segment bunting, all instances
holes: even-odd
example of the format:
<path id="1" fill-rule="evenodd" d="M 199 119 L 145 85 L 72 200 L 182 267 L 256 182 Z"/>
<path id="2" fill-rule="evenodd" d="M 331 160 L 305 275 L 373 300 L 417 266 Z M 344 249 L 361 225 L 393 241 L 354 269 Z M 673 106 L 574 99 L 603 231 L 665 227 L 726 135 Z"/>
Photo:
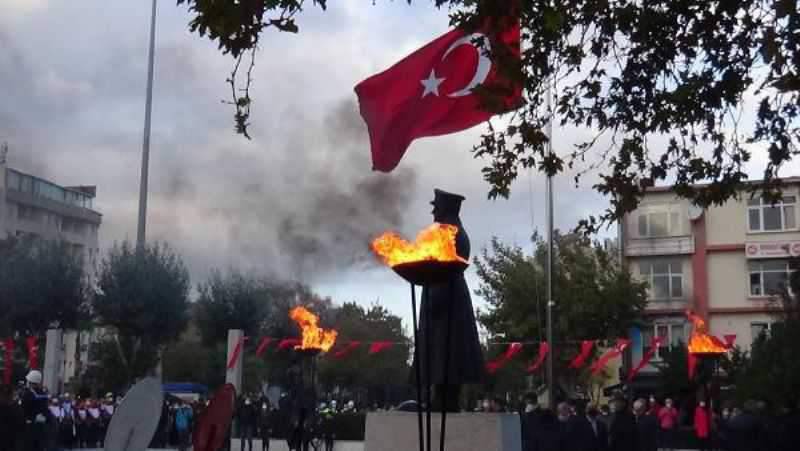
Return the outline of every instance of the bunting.
<path id="1" fill-rule="evenodd" d="M 227 369 L 232 369 L 235 367 L 242 350 L 245 341 L 248 337 L 241 337 L 237 342 L 230 358 L 227 365 Z"/>
<path id="2" fill-rule="evenodd" d="M 12 377 L 13 371 L 13 356 L 15 344 L 13 338 L 6 338 L 3 343 L 4 347 L 4 368 L 3 381 L 5 385 L 11 384 Z"/>
<path id="3" fill-rule="evenodd" d="M 283 350 L 287 349 L 292 348 L 301 344 L 301 340 L 296 338 L 285 338 L 280 341 L 278 346 L 278 350 Z"/>
<path id="4" fill-rule="evenodd" d="M 266 350 L 268 346 L 273 340 L 273 338 L 269 337 L 266 337 L 262 338 L 256 350 L 256 355 L 257 357 L 261 357 L 264 353 Z"/>
<path id="5" fill-rule="evenodd" d="M 578 355 L 573 359 L 569 365 L 569 368 L 574 369 L 578 369 L 582 367 L 588 359 L 594 346 L 594 340 L 584 340 L 581 344 L 581 349 Z"/>
<path id="6" fill-rule="evenodd" d="M 732 349 L 734 347 L 737 336 L 736 334 L 727 334 L 723 336 L 725 343 L 725 344 L 728 349 Z"/>
<path id="7" fill-rule="evenodd" d="M 592 375 L 596 375 L 605 368 L 609 361 L 622 355 L 622 354 L 631 342 L 627 339 L 619 338 L 613 348 L 609 350 L 596 361 L 595 361 L 591 367 L 591 371 Z"/>
<path id="8" fill-rule="evenodd" d="M 373 342 L 370 347 L 368 354 L 373 355 L 381 352 L 392 347 L 394 344 L 393 342 L 385 341 L 379 342 Z"/>
<path id="9" fill-rule="evenodd" d="M 30 336 L 26 338 L 26 343 L 28 354 L 28 366 L 30 370 L 38 370 L 38 336 Z"/>
<path id="10" fill-rule="evenodd" d="M 690 381 L 694 378 L 698 361 L 698 357 L 690 352 L 687 355 L 687 361 L 688 377 Z"/>
<path id="11" fill-rule="evenodd" d="M 336 359 L 340 359 L 345 357 L 351 353 L 361 345 L 361 341 L 350 341 L 350 342 L 337 351 L 336 353 L 332 354 L 332 357 Z"/>
<path id="12" fill-rule="evenodd" d="M 486 364 L 487 370 L 490 374 L 494 373 L 503 366 L 522 350 L 523 346 L 521 342 L 512 342 L 508 347 L 505 352 L 494 360 Z"/>
<path id="13" fill-rule="evenodd" d="M 663 342 L 663 337 L 655 336 L 651 340 L 650 345 L 650 349 L 645 353 L 637 366 L 630 369 L 627 380 L 628 382 L 632 381 L 637 374 L 648 364 L 655 354 L 656 352 Z"/>
<path id="14" fill-rule="evenodd" d="M 543 363 L 549 351 L 549 347 L 548 343 L 543 341 L 539 345 L 539 352 L 536 360 L 528 367 L 527 372 L 532 373 L 536 371 Z"/>

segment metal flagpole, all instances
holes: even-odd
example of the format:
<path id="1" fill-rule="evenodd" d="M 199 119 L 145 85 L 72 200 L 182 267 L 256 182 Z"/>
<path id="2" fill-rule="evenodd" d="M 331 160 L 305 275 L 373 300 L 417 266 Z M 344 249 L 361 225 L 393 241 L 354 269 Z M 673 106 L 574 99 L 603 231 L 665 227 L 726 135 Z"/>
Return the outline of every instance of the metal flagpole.
<path id="1" fill-rule="evenodd" d="M 137 233 L 137 248 L 141 248 L 145 245 L 146 233 L 146 218 L 148 187 L 149 157 L 151 126 L 152 93 L 153 85 L 156 13 L 157 0 L 152 0 L 152 7 L 151 16 L 147 84 L 144 127 L 143 138 L 142 159 L 139 202 L 139 209 Z"/>
<path id="2" fill-rule="evenodd" d="M 546 340 L 550 347 L 547 357 L 547 375 L 548 397 L 548 408 L 554 409 L 555 405 L 553 361 L 554 345 L 553 339 L 552 316 L 552 310 L 554 306 L 552 293 L 553 277 L 553 236 L 554 232 L 553 209 L 553 193 L 552 176 L 548 174 L 546 184 L 547 238 L 547 280 L 546 289 L 547 309 Z M 547 125 L 547 134 L 548 138 L 547 147 L 547 156 L 552 155 L 553 120 L 552 107 L 552 86 L 548 82 L 546 98 L 547 105 L 550 118 Z"/>

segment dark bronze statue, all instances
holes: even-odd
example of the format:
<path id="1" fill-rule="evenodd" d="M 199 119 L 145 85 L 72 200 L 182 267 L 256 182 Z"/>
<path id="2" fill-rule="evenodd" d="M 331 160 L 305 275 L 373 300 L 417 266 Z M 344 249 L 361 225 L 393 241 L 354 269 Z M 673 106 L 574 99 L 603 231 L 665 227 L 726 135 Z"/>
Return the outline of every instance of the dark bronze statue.
<path id="1" fill-rule="evenodd" d="M 463 273 L 454 273 L 449 282 L 428 286 L 423 289 L 420 324 L 420 349 L 419 358 L 422 364 L 422 380 L 425 381 L 427 372 L 425 366 L 426 358 L 425 351 L 430 350 L 430 384 L 435 385 L 435 398 L 434 407 L 438 410 L 445 406 L 448 411 L 458 411 L 458 401 L 461 385 L 469 383 L 481 383 L 484 375 L 484 363 L 469 289 Z M 434 222 L 458 226 L 459 231 L 456 237 L 456 247 L 458 255 L 468 260 L 470 256 L 470 245 L 468 236 L 462 225 L 459 215 L 461 204 L 465 197 L 436 189 L 432 203 Z M 430 332 L 430 344 L 427 340 Z"/>

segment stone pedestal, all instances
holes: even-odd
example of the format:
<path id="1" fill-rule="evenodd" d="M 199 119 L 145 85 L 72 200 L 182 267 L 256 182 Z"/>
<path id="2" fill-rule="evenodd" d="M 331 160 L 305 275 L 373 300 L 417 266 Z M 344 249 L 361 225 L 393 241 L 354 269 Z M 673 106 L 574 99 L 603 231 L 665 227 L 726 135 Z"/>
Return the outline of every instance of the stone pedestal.
<path id="1" fill-rule="evenodd" d="M 449 413 L 447 417 L 445 447 L 446 451 L 521 451 L 521 429 L 519 416 L 514 414 L 475 413 Z M 414 412 L 381 412 L 367 414 L 364 451 L 418 451 L 419 447 L 417 416 Z M 432 416 L 432 438 L 431 443 L 434 450 L 439 450 L 439 438 L 440 414 L 435 412 Z"/>
<path id="2" fill-rule="evenodd" d="M 226 382 L 234 385 L 237 395 L 241 392 L 242 384 L 243 362 L 244 349 L 241 350 L 232 368 L 227 368 L 227 364 L 231 361 L 238 343 L 244 335 L 242 330 L 237 329 L 235 330 L 229 330 L 228 335 L 226 361 Z"/>

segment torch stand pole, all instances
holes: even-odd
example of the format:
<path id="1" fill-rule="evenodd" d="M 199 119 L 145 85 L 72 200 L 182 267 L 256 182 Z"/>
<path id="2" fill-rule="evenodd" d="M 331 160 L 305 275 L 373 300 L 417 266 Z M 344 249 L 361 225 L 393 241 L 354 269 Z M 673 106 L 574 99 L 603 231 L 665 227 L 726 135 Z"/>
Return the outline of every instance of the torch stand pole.
<path id="1" fill-rule="evenodd" d="M 416 383 L 417 411 L 419 446 L 419 451 L 425 451 L 423 435 L 423 423 L 421 407 L 422 407 L 422 391 L 421 368 L 421 364 L 419 348 L 418 328 L 416 302 L 416 292 L 414 284 L 410 284 L 411 289 L 412 311 L 413 333 L 414 345 L 415 377 Z"/>
<path id="2" fill-rule="evenodd" d="M 449 287 L 450 297 L 447 308 L 447 317 L 445 347 L 445 360 L 442 392 L 440 398 L 442 403 L 441 410 L 440 443 L 439 451 L 444 451 L 445 447 L 446 429 L 446 418 L 450 403 L 450 390 L 449 383 L 451 343 L 453 302 L 455 293 L 453 280 L 450 280 Z"/>
<path id="3" fill-rule="evenodd" d="M 431 313 L 432 307 L 429 300 L 429 291 L 427 287 L 423 287 L 423 300 L 422 304 L 427 311 L 427 320 L 425 324 L 425 367 L 426 407 L 426 449 L 430 451 L 432 450 L 431 441 L 432 430 L 431 425 L 432 400 L 431 391 L 431 339 L 432 329 L 431 325 L 432 315 Z"/>

